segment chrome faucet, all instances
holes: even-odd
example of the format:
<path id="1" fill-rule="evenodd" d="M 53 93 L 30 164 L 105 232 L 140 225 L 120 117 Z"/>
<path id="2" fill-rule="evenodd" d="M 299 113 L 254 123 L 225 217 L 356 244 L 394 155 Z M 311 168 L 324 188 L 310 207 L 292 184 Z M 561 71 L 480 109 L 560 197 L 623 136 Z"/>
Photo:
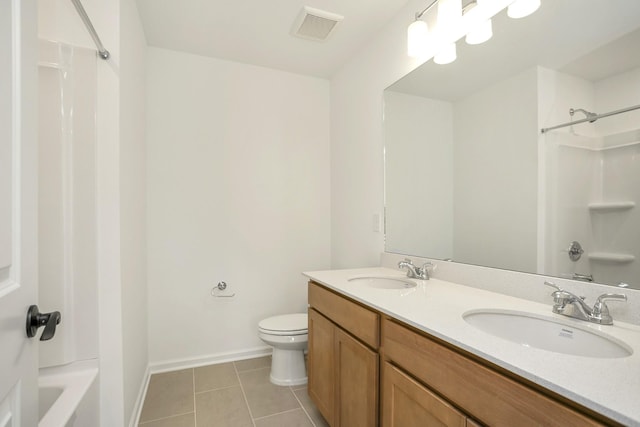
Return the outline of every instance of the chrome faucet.
<path id="1" fill-rule="evenodd" d="M 407 277 L 419 279 L 424 280 L 429 280 L 429 270 L 433 268 L 433 263 L 429 262 L 424 263 L 422 267 L 416 267 L 410 259 L 406 258 L 405 260 L 398 263 L 398 269 L 407 268 Z"/>
<path id="2" fill-rule="evenodd" d="M 584 301 L 584 297 L 580 297 L 568 291 L 562 289 L 552 282 L 545 281 L 544 284 L 552 287 L 556 289 L 551 295 L 554 299 L 553 312 L 559 314 L 578 319 L 604 325 L 609 325 L 613 324 L 613 320 L 605 303 L 608 300 L 627 300 L 626 295 L 622 294 L 605 293 L 598 297 L 593 308 L 589 307 Z"/>

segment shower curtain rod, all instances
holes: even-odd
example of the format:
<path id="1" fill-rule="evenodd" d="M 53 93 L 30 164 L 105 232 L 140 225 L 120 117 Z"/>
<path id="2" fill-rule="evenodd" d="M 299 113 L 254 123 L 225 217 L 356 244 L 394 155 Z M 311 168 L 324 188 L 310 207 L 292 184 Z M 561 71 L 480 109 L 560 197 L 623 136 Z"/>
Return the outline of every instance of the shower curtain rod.
<path id="1" fill-rule="evenodd" d="M 80 1 L 81 0 L 71 0 L 75 7 L 81 19 L 85 25 L 91 36 L 98 50 L 99 57 L 105 60 L 109 59 L 110 54 L 104 47 L 92 23 Z"/>
<path id="2" fill-rule="evenodd" d="M 568 126 L 585 122 L 593 122 L 601 118 L 608 117 L 614 115 L 619 114 L 638 109 L 640 109 L 640 105 L 637 105 L 629 107 L 601 114 L 597 114 L 593 116 L 587 117 L 583 119 L 572 121 L 562 124 L 547 128 L 542 128 L 541 133 L 545 133 L 552 130 Z"/>

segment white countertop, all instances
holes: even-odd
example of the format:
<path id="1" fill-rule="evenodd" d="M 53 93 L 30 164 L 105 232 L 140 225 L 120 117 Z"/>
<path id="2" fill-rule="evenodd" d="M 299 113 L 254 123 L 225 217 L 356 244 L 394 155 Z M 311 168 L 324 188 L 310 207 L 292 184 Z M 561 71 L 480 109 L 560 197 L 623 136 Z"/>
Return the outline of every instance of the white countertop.
<path id="1" fill-rule="evenodd" d="M 347 279 L 357 277 L 407 277 L 401 271 L 376 266 L 376 268 L 318 271 L 302 273 L 307 277 L 353 299 L 472 353 L 625 425 L 640 426 L 640 326 L 614 321 L 614 326 L 603 326 L 555 314 L 548 305 L 433 278 L 427 281 L 410 279 L 418 284 L 416 288 L 396 290 L 371 288 Z M 522 311 L 555 319 L 578 328 L 603 332 L 624 342 L 633 349 L 633 355 L 622 358 L 592 358 L 552 352 L 524 346 L 485 333 L 465 322 L 462 316 L 465 312 L 478 309 L 497 309 Z"/>

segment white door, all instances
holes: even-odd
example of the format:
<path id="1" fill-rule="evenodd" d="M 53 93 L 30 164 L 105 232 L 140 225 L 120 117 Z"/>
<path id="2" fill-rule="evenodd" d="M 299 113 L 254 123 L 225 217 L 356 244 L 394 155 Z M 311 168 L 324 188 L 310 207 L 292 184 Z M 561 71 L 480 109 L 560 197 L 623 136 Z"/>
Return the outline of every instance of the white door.
<path id="1" fill-rule="evenodd" d="M 36 304 L 37 292 L 37 124 L 37 17 L 36 0 L 0 0 L 0 427 L 36 427 L 38 420 L 37 397 L 37 341 L 26 337 L 26 315 L 29 305 Z"/>

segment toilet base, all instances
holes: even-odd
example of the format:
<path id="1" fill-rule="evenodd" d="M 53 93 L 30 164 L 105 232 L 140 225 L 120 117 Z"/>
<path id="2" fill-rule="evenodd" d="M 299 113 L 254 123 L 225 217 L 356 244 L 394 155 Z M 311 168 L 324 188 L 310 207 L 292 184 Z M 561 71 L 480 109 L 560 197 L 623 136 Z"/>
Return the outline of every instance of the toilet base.
<path id="1" fill-rule="evenodd" d="M 276 385 L 283 386 L 305 385 L 308 381 L 303 350 L 288 350 L 273 348 L 272 362 L 270 378 L 270 382 Z"/>

